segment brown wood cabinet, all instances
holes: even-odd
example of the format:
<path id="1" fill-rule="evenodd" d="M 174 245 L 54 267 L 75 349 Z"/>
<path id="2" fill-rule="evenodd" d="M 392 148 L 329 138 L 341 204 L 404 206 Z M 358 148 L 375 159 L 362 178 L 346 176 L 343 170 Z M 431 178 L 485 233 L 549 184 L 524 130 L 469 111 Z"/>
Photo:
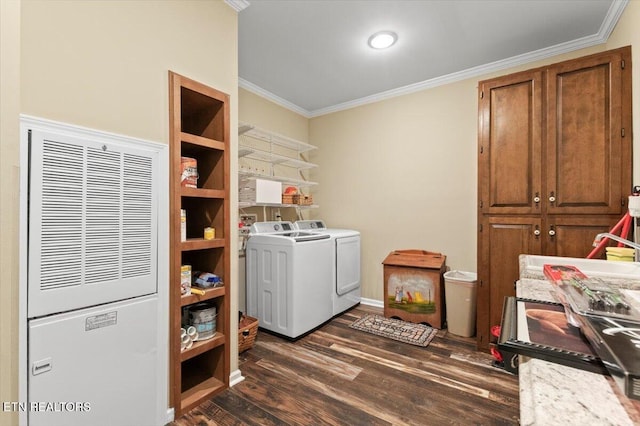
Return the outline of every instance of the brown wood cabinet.
<path id="1" fill-rule="evenodd" d="M 230 153 L 229 96 L 212 88 L 169 71 L 170 121 L 170 179 L 171 183 L 170 206 L 171 233 L 170 238 L 171 285 L 170 298 L 170 350 L 171 402 L 177 417 L 213 395 L 228 387 L 230 371 L 230 232 Z M 196 341 L 189 349 L 181 350 L 181 331 L 184 310 L 200 302 L 205 302 L 216 308 L 215 333 L 212 338 Z M 219 276 L 224 283 L 223 287 L 206 289 L 203 295 L 181 295 L 181 265 L 189 265 L 193 271 L 211 272 Z M 195 188 L 182 185 L 182 157 L 188 157 L 197 161 L 197 184 Z M 181 209 L 186 211 L 186 239 L 182 238 Z M 214 227 L 215 239 L 204 239 L 204 227 Z"/>
<path id="2" fill-rule="evenodd" d="M 490 341 L 490 326 L 499 324 L 504 296 L 515 296 L 514 283 L 518 276 L 518 258 L 520 254 L 539 254 L 574 257 L 584 257 L 590 252 L 593 239 L 597 233 L 607 231 L 627 212 L 626 200 L 632 188 L 631 175 L 631 47 L 627 47 L 480 82 L 479 87 L 478 222 L 479 226 L 478 249 L 477 342 L 479 349 L 488 349 Z"/>
<path id="3" fill-rule="evenodd" d="M 479 349 L 488 349 L 489 334 L 490 326 L 500 324 L 503 302 L 505 295 L 515 295 L 514 283 L 519 275 L 519 267 L 518 258 L 521 253 L 540 254 L 542 250 L 542 238 L 535 235 L 535 231 L 541 229 L 541 218 L 532 216 L 499 216 L 485 216 L 481 218 L 478 242 L 478 273 L 476 334 Z"/>

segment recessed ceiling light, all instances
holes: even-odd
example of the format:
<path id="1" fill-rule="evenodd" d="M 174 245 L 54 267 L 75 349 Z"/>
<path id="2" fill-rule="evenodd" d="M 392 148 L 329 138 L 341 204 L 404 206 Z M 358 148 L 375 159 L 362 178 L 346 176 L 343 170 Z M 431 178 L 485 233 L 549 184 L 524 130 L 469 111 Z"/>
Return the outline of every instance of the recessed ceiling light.
<path id="1" fill-rule="evenodd" d="M 381 31 L 374 34 L 369 38 L 368 42 L 369 46 L 375 49 L 383 49 L 387 48 L 391 46 L 396 42 L 398 38 L 396 33 L 391 31 Z"/>

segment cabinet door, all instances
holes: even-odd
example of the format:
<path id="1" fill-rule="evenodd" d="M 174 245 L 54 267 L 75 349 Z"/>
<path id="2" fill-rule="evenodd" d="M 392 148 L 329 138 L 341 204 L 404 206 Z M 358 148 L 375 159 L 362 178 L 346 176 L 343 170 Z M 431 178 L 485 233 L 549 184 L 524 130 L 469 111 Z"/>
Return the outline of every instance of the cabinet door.
<path id="1" fill-rule="evenodd" d="M 544 242 L 543 246 L 544 254 L 554 256 L 584 258 L 592 251 L 594 238 L 598 233 L 607 232 L 619 221 L 619 217 L 615 216 L 584 216 L 551 216 L 547 217 L 543 224 L 543 229 L 542 233 Z M 607 258 L 604 249 L 598 258 Z"/>
<path id="2" fill-rule="evenodd" d="M 542 105 L 541 101 L 542 79 L 542 71 L 534 70 L 486 81 L 480 83 L 479 154 L 479 202 L 481 212 L 485 214 L 530 214 L 540 213 L 540 203 L 535 201 L 541 192 L 541 161 Z"/>
<path id="3" fill-rule="evenodd" d="M 550 66 L 547 72 L 547 150 L 543 166 L 546 170 L 547 184 L 545 196 L 548 202 L 546 213 L 557 214 L 622 214 L 625 204 L 625 197 L 630 189 L 630 182 L 625 182 L 629 160 L 623 159 L 622 132 L 624 109 L 630 109 L 630 105 L 623 105 L 623 78 L 630 78 L 630 70 L 623 70 L 623 50 L 616 50 Z M 630 69 L 630 59 L 626 62 Z"/>
<path id="4" fill-rule="evenodd" d="M 501 317 L 504 298 L 508 296 L 515 296 L 515 282 L 519 277 L 519 254 L 541 254 L 541 244 L 542 238 L 539 234 L 542 222 L 536 217 L 524 217 L 490 216 L 482 219 L 479 238 L 479 245 L 478 250 L 480 262 L 478 270 L 477 313 L 477 340 L 478 348 L 488 349 L 490 338 L 490 327 L 501 323 Z"/>

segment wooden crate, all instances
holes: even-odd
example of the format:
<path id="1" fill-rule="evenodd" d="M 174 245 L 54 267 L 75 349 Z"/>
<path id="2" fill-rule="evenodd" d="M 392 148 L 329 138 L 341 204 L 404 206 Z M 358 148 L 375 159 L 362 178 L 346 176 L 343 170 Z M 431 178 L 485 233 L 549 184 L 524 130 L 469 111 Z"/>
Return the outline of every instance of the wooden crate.
<path id="1" fill-rule="evenodd" d="M 422 250 L 398 250 L 390 253 L 383 261 L 384 277 L 384 316 L 390 318 L 396 318 L 415 323 L 424 323 L 439 329 L 443 327 L 445 318 L 444 291 L 444 274 L 446 267 L 446 256 L 441 254 Z"/>

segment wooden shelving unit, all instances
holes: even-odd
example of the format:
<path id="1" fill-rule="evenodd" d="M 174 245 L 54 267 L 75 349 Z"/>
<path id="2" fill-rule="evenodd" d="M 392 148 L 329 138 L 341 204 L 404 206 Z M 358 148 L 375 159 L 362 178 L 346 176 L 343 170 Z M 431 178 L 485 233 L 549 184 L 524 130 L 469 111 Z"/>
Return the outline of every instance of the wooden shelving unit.
<path id="1" fill-rule="evenodd" d="M 171 402 L 177 417 L 229 386 L 230 364 L 230 222 L 229 175 L 230 159 L 229 96 L 210 87 L 169 71 L 171 184 L 170 204 L 171 230 L 171 302 L 170 306 Z M 183 309 L 200 302 L 209 302 L 216 306 L 216 332 L 213 338 L 196 342 L 188 349 L 181 352 L 180 337 Z M 180 295 L 180 269 L 182 265 L 191 265 L 193 271 L 204 271 L 214 273 L 221 277 L 225 286 L 206 290 L 204 295 Z M 190 157 L 197 159 L 198 179 L 197 188 L 181 187 L 181 157 Z M 187 241 L 181 241 L 181 208 L 187 211 Z M 208 241 L 203 238 L 205 226 L 215 228 L 216 238 Z"/>

